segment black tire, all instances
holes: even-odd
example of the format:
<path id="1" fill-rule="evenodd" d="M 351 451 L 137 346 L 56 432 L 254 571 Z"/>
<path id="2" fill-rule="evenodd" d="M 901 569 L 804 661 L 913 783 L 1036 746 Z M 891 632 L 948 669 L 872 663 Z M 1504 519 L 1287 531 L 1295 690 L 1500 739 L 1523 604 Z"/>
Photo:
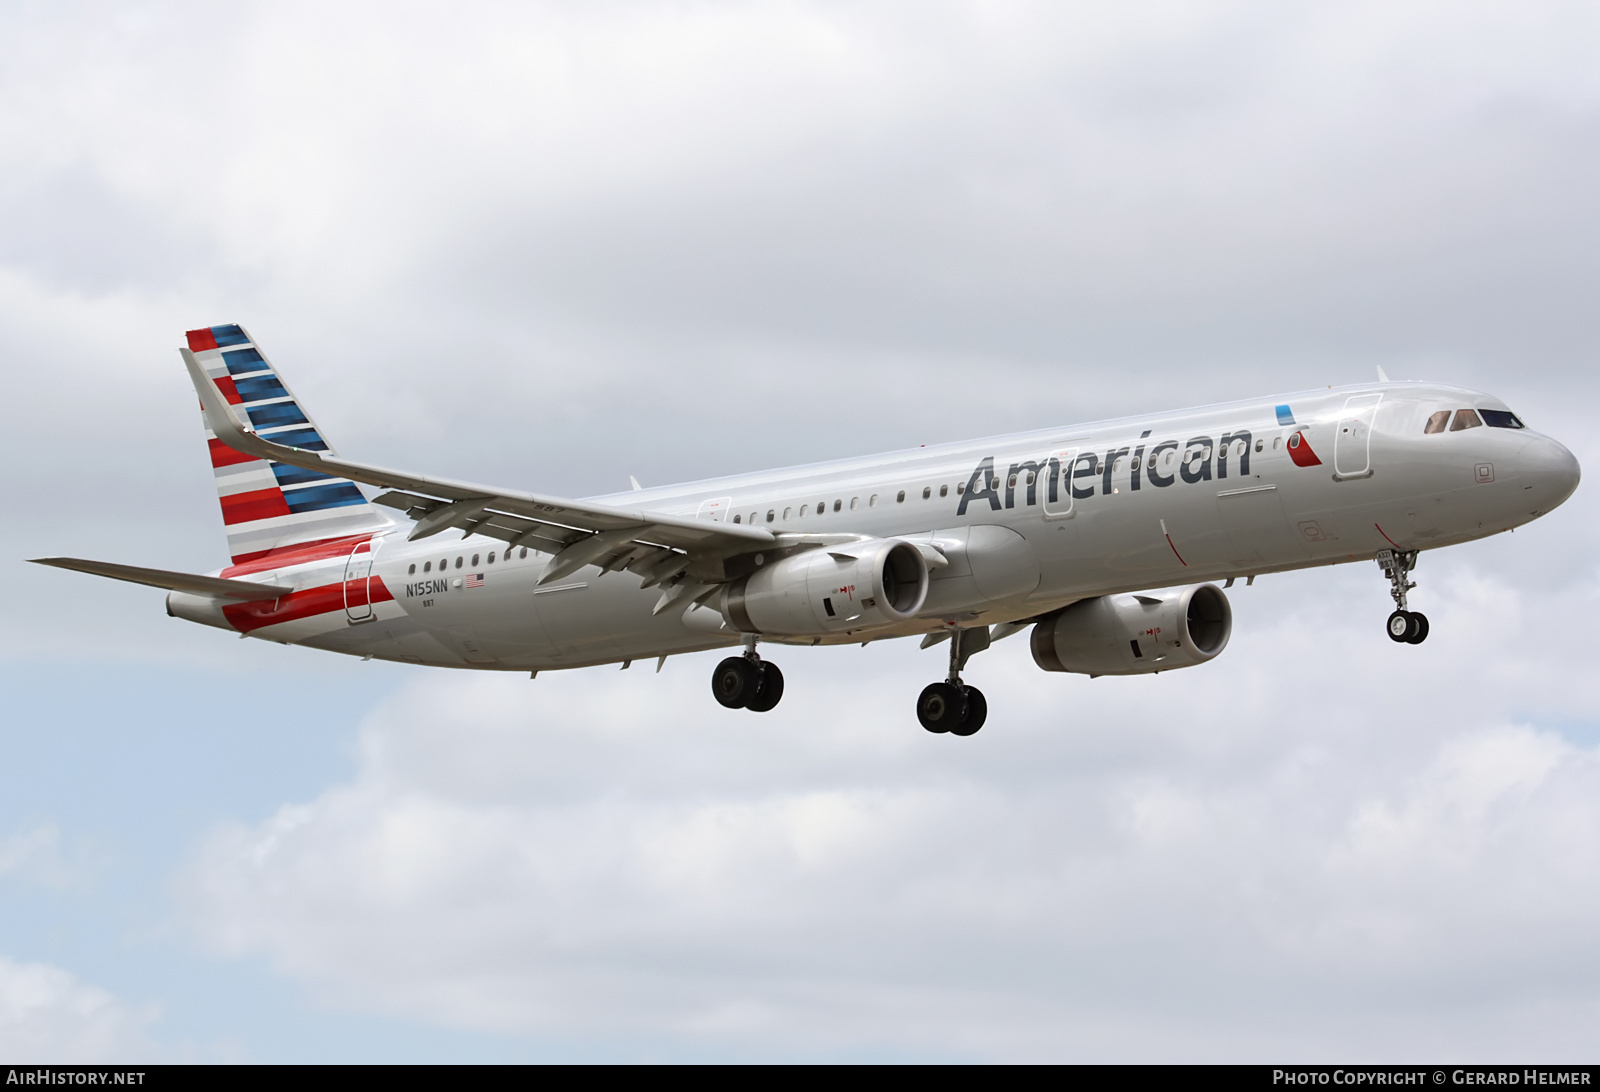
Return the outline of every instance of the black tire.
<path id="1" fill-rule="evenodd" d="M 714 695 L 717 701 L 726 708 L 735 709 L 746 707 L 756 695 L 760 682 L 758 665 L 742 657 L 729 657 L 719 663 L 713 674 L 712 681 Z"/>
<path id="2" fill-rule="evenodd" d="M 946 733 L 959 726 L 964 718 L 967 702 L 961 691 L 949 683 L 940 682 L 931 684 L 922 691 L 917 703 L 917 713 L 919 721 L 926 730 L 933 733 Z"/>
<path id="3" fill-rule="evenodd" d="M 763 660 L 759 666 L 759 681 L 754 694 L 745 707 L 754 712 L 767 712 L 774 708 L 782 698 L 784 690 L 784 678 L 778 667 L 772 663 Z"/>
<path id="4" fill-rule="evenodd" d="M 973 735 L 984 725 L 987 715 L 987 705 L 985 697 L 979 689 L 968 686 L 965 693 L 966 705 L 965 714 L 960 724 L 951 728 L 952 734 L 965 737 Z"/>
<path id="5" fill-rule="evenodd" d="M 1420 613 L 1412 612 L 1413 632 L 1407 636 L 1407 643 L 1420 644 L 1427 638 L 1429 631 L 1429 624 L 1426 616 Z"/>
<path id="6" fill-rule="evenodd" d="M 1397 643 L 1405 643 L 1413 630 L 1410 612 L 1395 610 L 1388 618 L 1386 624 L 1386 631 L 1391 640 Z"/>

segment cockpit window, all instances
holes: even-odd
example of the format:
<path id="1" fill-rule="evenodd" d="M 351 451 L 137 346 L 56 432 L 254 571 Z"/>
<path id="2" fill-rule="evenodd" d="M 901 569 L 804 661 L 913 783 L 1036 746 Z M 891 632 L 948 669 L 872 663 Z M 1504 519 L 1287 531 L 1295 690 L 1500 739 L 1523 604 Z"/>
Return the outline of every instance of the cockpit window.
<path id="1" fill-rule="evenodd" d="M 1521 429 L 1526 427 L 1514 413 L 1500 410 L 1484 409 L 1481 413 L 1485 424 L 1491 427 L 1517 429 Z"/>
<path id="2" fill-rule="evenodd" d="M 1423 432 L 1430 435 L 1444 432 L 1451 416 L 1451 410 L 1442 410 L 1430 415 Z"/>
<path id="3" fill-rule="evenodd" d="M 1455 417 L 1450 427 L 1450 431 L 1459 431 L 1482 426 L 1482 421 L 1474 409 L 1461 409 L 1456 412 Z"/>

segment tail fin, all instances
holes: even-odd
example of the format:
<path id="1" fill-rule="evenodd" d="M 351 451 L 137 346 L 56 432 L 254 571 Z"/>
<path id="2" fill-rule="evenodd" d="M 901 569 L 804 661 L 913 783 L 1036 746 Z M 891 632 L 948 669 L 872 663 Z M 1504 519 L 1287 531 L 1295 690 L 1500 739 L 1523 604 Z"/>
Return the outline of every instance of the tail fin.
<path id="1" fill-rule="evenodd" d="M 208 428 L 207 435 L 232 561 L 236 566 L 288 547 L 301 547 L 390 528 L 394 521 L 374 508 L 351 480 L 249 456 L 222 444 Z M 301 449 L 333 452 L 279 375 L 240 325 L 220 325 L 187 332 L 188 347 L 231 404 L 241 408 L 262 438 Z"/>

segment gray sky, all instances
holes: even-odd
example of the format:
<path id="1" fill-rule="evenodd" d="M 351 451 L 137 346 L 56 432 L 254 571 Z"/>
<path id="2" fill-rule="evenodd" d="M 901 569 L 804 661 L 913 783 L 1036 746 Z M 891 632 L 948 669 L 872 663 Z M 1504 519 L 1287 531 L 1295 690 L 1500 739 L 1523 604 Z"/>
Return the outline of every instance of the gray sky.
<path id="1" fill-rule="evenodd" d="M 572 4 L 344 5 L 13 5 L 0 10 L 0 359 L 11 405 L 3 476 L 13 557 L 0 652 L 10 714 L 0 729 L 0 1054 L 38 1058 L 485 1059 L 1553 1060 L 1589 1057 L 1600 1007 L 1600 706 L 1583 626 L 1598 600 L 1590 488 L 1521 533 L 1423 556 L 1415 602 L 1433 621 L 1427 645 L 1397 649 L 1381 635 L 1386 587 L 1372 565 L 1270 577 L 1237 592 L 1234 642 L 1216 663 L 1156 678 L 1091 680 L 1039 673 L 1018 637 L 972 661 L 993 712 L 979 737 L 935 740 L 917 728 L 910 703 L 944 663 L 906 643 L 777 653 L 790 682 L 783 707 L 756 723 L 709 700 L 710 653 L 647 669 L 501 678 L 403 668 L 236 640 L 163 617 L 159 593 L 21 565 L 20 558 L 61 553 L 198 571 L 221 564 L 223 540 L 193 398 L 174 350 L 187 327 L 240 320 L 260 339 L 342 452 L 364 460 L 573 496 L 943 440 L 1394 375 L 1490 389 L 1593 466 L 1600 169 L 1600 16 L 1591 5 Z"/>

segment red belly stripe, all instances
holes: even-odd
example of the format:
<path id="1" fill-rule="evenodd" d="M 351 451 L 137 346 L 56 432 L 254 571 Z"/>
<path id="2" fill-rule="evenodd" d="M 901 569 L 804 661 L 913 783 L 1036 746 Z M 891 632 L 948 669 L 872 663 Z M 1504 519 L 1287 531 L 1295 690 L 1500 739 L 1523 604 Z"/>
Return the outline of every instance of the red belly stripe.
<path id="1" fill-rule="evenodd" d="M 281 599 L 223 605 L 222 610 L 225 618 L 238 631 L 245 632 L 334 612 L 343 612 L 346 602 L 346 584 L 341 582 L 296 591 Z M 375 576 L 366 583 L 372 604 L 392 601 L 393 597 L 381 579 Z M 351 605 L 359 605 L 362 594 L 361 581 L 349 581 L 349 593 Z"/>

